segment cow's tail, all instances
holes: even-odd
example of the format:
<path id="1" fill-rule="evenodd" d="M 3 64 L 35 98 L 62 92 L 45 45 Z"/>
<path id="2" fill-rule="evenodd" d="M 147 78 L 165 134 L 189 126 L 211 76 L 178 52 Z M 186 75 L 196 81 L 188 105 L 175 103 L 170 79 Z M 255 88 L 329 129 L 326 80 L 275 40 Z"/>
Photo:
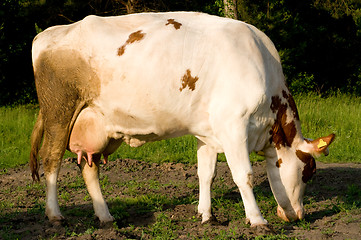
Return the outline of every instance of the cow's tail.
<path id="1" fill-rule="evenodd" d="M 40 181 L 39 172 L 39 168 L 38 155 L 43 136 L 44 132 L 44 126 L 43 117 L 41 111 L 39 111 L 39 114 L 36 122 L 33 129 L 31 137 L 31 147 L 30 158 L 29 163 L 32 174 L 32 177 L 34 181 Z"/>

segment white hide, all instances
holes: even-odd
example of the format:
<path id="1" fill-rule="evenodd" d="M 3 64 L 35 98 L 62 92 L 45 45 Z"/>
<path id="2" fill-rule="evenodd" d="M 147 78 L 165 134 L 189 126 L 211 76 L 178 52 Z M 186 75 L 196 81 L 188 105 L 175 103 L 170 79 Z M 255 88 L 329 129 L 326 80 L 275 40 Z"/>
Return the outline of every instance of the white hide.
<path id="1" fill-rule="evenodd" d="M 52 27 L 39 34 L 34 41 L 33 50 L 33 61 L 36 62 L 42 52 L 47 51 L 55 52 L 72 50 L 78 52 L 96 74 L 100 82 L 100 93 L 80 115 L 74 126 L 74 131 L 82 132 L 81 127 L 83 119 L 93 118 L 99 131 L 88 129 L 90 136 L 96 136 L 97 140 L 96 147 L 88 150 L 88 141 L 71 134 L 69 148 L 74 152 L 81 152 L 81 158 L 85 153 L 102 154 L 109 147 L 108 155 L 123 141 L 133 146 L 139 146 L 148 141 L 152 141 L 189 134 L 195 135 L 199 139 L 198 148 L 198 171 L 200 182 L 200 199 L 198 209 L 204 223 L 211 218 L 211 197 L 210 188 L 214 176 L 217 153 L 225 152 L 234 180 L 240 190 L 244 204 L 247 218 L 253 226 L 267 224 L 260 212 L 253 193 L 252 170 L 248 154 L 254 150 L 273 149 L 268 155 L 277 155 L 270 141 L 270 129 L 276 116 L 270 109 L 272 95 L 281 95 L 281 91 L 286 89 L 279 57 L 274 45 L 267 36 L 252 26 L 243 22 L 198 13 L 177 12 L 173 13 L 145 13 L 114 17 L 102 17 L 90 16 L 72 25 Z M 97 179 L 97 170 L 93 177 L 85 176 L 88 187 L 94 202 L 94 208 L 101 221 L 112 221 L 98 185 L 93 181 Z M 300 165 L 294 169 L 299 175 L 302 162 L 292 158 L 288 166 Z M 293 177 L 296 185 L 300 179 Z M 90 171 L 86 165 L 84 172 Z M 280 200 L 291 196 L 281 196 Z M 110 147 L 109 141 L 116 144 Z M 179 25 L 168 24 L 173 21 Z M 56 205 L 47 207 L 56 209 Z M 273 189 L 276 195 L 277 189 Z"/>

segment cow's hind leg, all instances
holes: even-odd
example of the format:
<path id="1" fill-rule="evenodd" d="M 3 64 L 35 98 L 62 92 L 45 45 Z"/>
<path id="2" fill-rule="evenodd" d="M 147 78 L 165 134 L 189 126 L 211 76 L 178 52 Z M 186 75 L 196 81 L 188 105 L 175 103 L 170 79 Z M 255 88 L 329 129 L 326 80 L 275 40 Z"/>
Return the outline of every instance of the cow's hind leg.
<path id="1" fill-rule="evenodd" d="M 62 127 L 51 126 L 51 128 L 45 131 L 43 143 L 40 153 L 42 157 L 43 161 L 43 167 L 46 180 L 46 214 L 51 222 L 55 224 L 59 223 L 60 221 L 64 219 L 60 211 L 57 195 L 57 179 L 61 164 L 61 160 L 65 151 L 67 139 L 67 131 Z"/>
<path id="2" fill-rule="evenodd" d="M 198 148 L 197 152 L 198 164 L 199 189 L 199 199 L 198 212 L 202 217 L 202 224 L 214 219 L 211 212 L 211 186 L 216 172 L 215 170 L 217 158 L 217 152 L 211 147 L 202 142 L 203 141 L 198 140 Z"/>
<path id="3" fill-rule="evenodd" d="M 92 160 L 94 164 L 88 165 L 84 159 L 81 162 L 81 168 L 83 177 L 87 187 L 89 193 L 92 199 L 95 214 L 99 219 L 102 224 L 108 223 L 113 221 L 114 219 L 109 212 L 107 205 L 102 195 L 99 180 L 99 167 L 101 155 L 99 154 L 94 154 Z"/>

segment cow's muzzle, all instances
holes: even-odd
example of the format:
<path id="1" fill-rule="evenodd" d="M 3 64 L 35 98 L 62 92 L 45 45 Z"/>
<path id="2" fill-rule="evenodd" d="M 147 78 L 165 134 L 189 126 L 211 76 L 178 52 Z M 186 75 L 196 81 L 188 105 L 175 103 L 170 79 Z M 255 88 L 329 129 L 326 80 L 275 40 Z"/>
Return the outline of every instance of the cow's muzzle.
<path id="1" fill-rule="evenodd" d="M 298 220 L 302 220 L 304 217 L 305 213 L 303 208 L 301 208 L 295 211 L 294 210 L 285 212 L 282 207 L 278 206 L 277 211 L 277 215 L 282 219 L 287 222 L 297 221 Z"/>

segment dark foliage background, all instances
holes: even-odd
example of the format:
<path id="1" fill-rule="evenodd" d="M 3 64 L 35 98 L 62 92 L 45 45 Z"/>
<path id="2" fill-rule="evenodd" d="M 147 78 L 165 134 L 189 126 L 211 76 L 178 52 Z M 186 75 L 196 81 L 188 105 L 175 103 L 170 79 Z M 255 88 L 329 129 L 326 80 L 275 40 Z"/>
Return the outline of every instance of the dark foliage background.
<path id="1" fill-rule="evenodd" d="M 284 0 L 238 0 L 237 6 L 239 19 L 254 25 L 263 31 L 272 39 L 280 53 L 283 63 L 284 71 L 291 90 L 295 93 L 314 91 L 320 94 L 328 94 L 335 91 L 345 92 L 361 96 L 361 0 L 304 0 L 300 1 Z M 103 15 L 120 15 L 129 13 L 149 11 L 200 11 L 223 16 L 223 0 L 123 0 L 1 0 L 0 7 L 0 105 L 21 104 L 32 102 L 36 102 L 36 96 L 31 61 L 31 48 L 32 40 L 36 34 L 50 26 L 61 24 L 67 24 L 80 20 L 90 14 Z"/>

